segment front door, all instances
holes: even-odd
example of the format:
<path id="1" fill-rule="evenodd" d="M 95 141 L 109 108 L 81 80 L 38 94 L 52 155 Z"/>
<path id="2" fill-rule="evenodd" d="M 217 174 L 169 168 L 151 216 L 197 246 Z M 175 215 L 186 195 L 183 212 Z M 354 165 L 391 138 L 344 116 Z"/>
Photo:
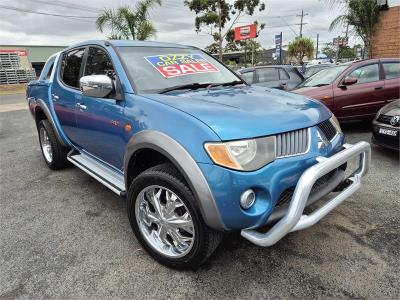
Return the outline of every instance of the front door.
<path id="1" fill-rule="evenodd" d="M 384 81 L 381 75 L 379 63 L 377 62 L 367 65 L 361 66 L 349 72 L 345 77 L 357 78 L 357 83 L 347 86 L 340 85 L 334 88 L 334 104 L 336 116 L 340 118 L 361 117 L 373 117 L 377 112 L 385 103 Z"/>
<path id="2" fill-rule="evenodd" d="M 85 96 L 81 94 L 76 100 L 77 114 L 76 112 L 77 142 L 78 146 L 90 154 L 111 165 L 116 168 L 121 170 L 123 166 L 123 159 L 126 143 L 124 131 L 125 120 L 124 115 L 124 101 L 117 101 L 112 94 L 107 98 L 97 98 Z M 82 76 L 93 75 L 107 75 L 112 77 L 116 74 L 111 60 L 106 51 L 102 48 L 93 46 L 89 47 L 86 62 Z"/>
<path id="3" fill-rule="evenodd" d="M 79 81 L 82 70 L 82 66 L 85 48 L 77 48 L 64 53 L 60 58 L 61 62 L 57 70 L 55 70 L 55 74 L 52 86 L 52 98 L 55 112 L 63 130 L 72 143 L 76 144 L 76 121 L 75 114 L 76 110 L 75 108 L 76 98 L 81 95 L 79 88 Z"/>

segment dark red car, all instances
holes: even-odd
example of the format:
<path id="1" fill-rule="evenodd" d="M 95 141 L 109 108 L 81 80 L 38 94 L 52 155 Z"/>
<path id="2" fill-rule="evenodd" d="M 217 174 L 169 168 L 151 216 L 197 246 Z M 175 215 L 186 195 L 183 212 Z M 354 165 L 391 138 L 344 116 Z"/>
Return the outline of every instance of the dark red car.
<path id="1" fill-rule="evenodd" d="M 296 88 L 293 92 L 307 96 L 321 101 L 329 107 L 339 120 L 358 119 L 372 119 L 376 114 L 380 108 L 389 103 L 400 98 L 399 94 L 400 88 L 400 59 L 377 59 L 363 60 L 326 69 L 319 72 L 306 80 Z"/>

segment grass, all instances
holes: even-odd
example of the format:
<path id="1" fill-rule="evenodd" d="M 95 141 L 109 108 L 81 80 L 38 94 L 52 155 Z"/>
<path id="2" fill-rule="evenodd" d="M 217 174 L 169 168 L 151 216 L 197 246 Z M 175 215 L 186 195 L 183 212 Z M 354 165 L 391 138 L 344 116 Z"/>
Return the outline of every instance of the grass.
<path id="1" fill-rule="evenodd" d="M 26 84 L 1 84 L 0 87 L 0 95 L 18 94 L 22 93 L 22 94 L 26 92 Z"/>

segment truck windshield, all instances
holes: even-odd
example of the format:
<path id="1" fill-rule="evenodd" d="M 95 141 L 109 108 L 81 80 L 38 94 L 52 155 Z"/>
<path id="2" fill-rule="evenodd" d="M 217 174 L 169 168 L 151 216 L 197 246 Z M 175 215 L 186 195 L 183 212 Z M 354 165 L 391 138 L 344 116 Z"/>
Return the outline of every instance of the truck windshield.
<path id="1" fill-rule="evenodd" d="M 331 84 L 337 77 L 337 76 L 350 66 L 346 65 L 343 65 L 343 66 L 334 67 L 323 70 L 320 71 L 304 81 L 303 83 L 298 86 L 300 87 L 315 87 L 327 85 Z"/>
<path id="2" fill-rule="evenodd" d="M 183 88 L 187 89 L 205 87 L 212 84 L 212 86 L 242 83 L 241 79 L 212 57 L 208 55 L 200 50 L 193 48 L 183 48 L 137 47 L 116 47 L 125 66 L 127 73 L 137 89 L 141 92 L 148 93 L 159 93 Z"/>

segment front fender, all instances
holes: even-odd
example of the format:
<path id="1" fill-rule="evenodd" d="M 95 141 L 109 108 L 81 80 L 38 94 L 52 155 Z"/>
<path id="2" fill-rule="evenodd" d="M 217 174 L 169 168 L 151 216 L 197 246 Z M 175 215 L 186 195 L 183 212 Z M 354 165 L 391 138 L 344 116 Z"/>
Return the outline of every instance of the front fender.
<path id="1" fill-rule="evenodd" d="M 178 142 L 162 132 L 151 130 L 144 130 L 133 136 L 128 143 L 124 159 L 125 181 L 127 185 L 127 171 L 131 157 L 140 149 L 151 149 L 159 152 L 171 160 L 185 178 L 197 201 L 203 218 L 207 225 L 215 229 L 224 230 L 226 229 L 221 217 L 215 201 L 214 196 L 201 170 L 196 162 L 190 154 Z M 128 186 L 125 188 L 128 190 Z"/>

